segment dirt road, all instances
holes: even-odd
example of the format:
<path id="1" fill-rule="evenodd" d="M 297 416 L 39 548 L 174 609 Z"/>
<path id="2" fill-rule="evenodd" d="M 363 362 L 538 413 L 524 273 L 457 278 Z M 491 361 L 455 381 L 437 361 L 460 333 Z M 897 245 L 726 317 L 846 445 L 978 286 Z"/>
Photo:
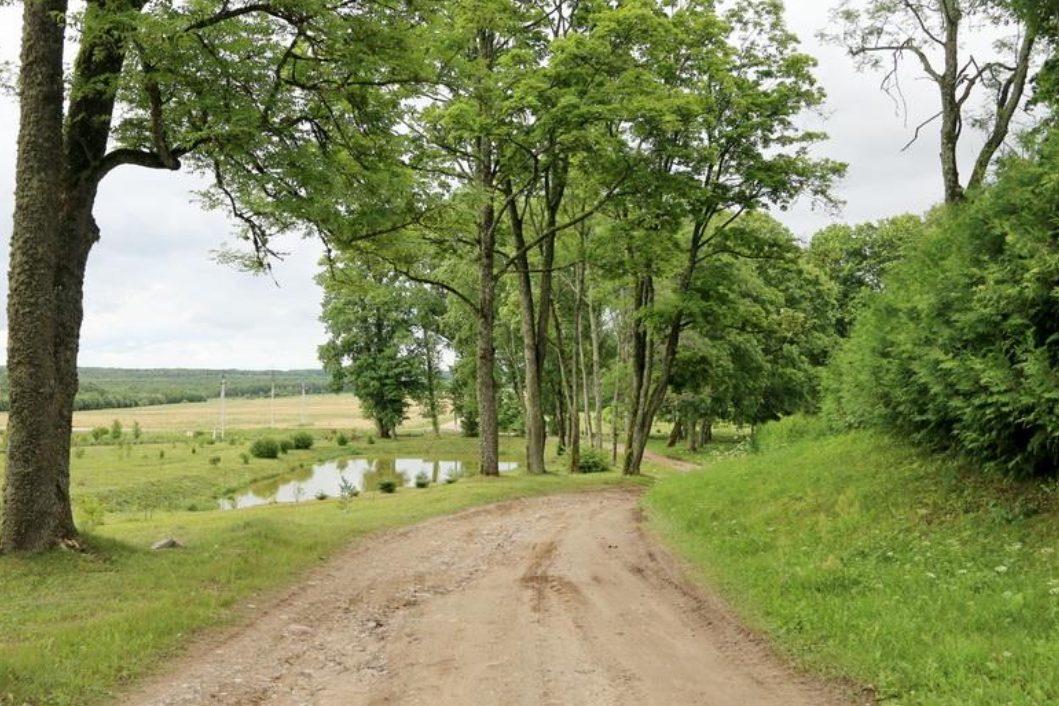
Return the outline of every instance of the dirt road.
<path id="1" fill-rule="evenodd" d="M 827 706 L 845 703 L 828 691 L 793 674 L 758 641 L 741 629 L 716 602 L 687 587 L 672 564 L 640 530 L 635 491 L 611 491 L 515 501 L 429 522 L 363 543 L 330 561 L 299 588 L 252 611 L 261 614 L 231 634 L 200 645 L 122 702 L 125 706 L 283 704 L 325 706 L 381 706 L 385 704 L 445 706 L 653 706 Z"/>

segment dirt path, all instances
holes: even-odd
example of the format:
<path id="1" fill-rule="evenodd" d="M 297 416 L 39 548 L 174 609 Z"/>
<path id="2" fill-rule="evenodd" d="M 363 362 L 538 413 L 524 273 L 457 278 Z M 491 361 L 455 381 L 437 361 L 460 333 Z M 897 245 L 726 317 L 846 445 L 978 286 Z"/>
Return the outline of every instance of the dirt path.
<path id="1" fill-rule="evenodd" d="M 517 501 L 471 511 L 386 534 L 350 549 L 317 571 L 306 584 L 256 611 L 261 615 L 230 635 L 199 646 L 123 701 L 126 706 L 279 704 L 325 706 L 380 706 L 387 704 L 445 706 L 635 706 L 820 706 L 849 703 L 795 675 L 741 628 L 715 602 L 686 587 L 675 567 L 640 530 L 635 491 L 609 491 Z"/>

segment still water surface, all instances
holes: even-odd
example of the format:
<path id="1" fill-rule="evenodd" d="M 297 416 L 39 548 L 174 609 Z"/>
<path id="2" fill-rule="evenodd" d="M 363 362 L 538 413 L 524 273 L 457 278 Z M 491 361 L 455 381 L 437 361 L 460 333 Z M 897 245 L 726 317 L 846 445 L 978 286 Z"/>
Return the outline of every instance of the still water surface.
<path id="1" fill-rule="evenodd" d="M 477 471 L 477 464 L 468 461 L 409 458 L 351 458 L 326 462 L 298 471 L 254 484 L 247 489 L 219 501 L 221 509 L 240 509 L 274 503 L 290 503 L 313 500 L 321 493 L 331 497 L 339 497 L 343 478 L 362 492 L 377 489 L 380 480 L 391 479 L 406 487 L 414 487 L 416 478 L 421 473 L 426 474 L 433 484 Z M 501 474 L 518 470 L 518 462 L 500 462 Z"/>

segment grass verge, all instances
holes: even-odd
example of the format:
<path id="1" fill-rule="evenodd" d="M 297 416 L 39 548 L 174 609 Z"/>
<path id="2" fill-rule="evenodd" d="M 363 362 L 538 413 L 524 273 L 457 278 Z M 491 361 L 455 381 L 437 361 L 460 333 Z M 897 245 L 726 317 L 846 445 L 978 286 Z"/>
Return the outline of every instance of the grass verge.
<path id="1" fill-rule="evenodd" d="M 341 547 L 368 534 L 489 503 L 521 497 L 629 484 L 615 473 L 584 475 L 513 476 L 496 479 L 468 478 L 450 486 L 402 490 L 390 497 L 372 493 L 352 501 L 345 513 L 334 500 L 227 512 L 182 512 L 159 514 L 148 520 L 130 518 L 100 527 L 87 537 L 90 549 L 87 554 L 56 553 L 26 558 L 0 556 L 0 703 L 58 706 L 99 703 L 112 694 L 116 688 L 162 664 L 196 631 L 233 620 L 250 595 L 287 584 Z M 149 552 L 151 542 L 169 536 L 178 537 L 187 549 Z"/>
<path id="2" fill-rule="evenodd" d="M 805 669 L 869 686 L 884 703 L 931 706 L 1041 705 L 1059 703 L 1059 561 L 1059 485 L 1021 485 L 968 472 L 957 463 L 918 452 L 894 439 L 867 433 L 815 437 L 800 433 L 768 435 L 761 453 L 715 462 L 702 473 L 664 477 L 644 498 L 652 526 L 721 592 L 748 624 L 764 633 Z"/>

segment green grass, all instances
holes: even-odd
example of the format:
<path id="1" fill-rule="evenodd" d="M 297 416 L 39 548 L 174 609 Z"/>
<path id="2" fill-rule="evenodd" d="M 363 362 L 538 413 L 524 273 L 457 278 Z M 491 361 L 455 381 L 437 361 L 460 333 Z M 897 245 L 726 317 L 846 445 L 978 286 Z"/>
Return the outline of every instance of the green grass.
<path id="1" fill-rule="evenodd" d="M 926 455 L 892 439 L 863 432 L 829 437 L 812 428 L 790 429 L 803 422 L 784 423 L 764 434 L 764 452 L 715 462 L 702 473 L 667 476 L 652 488 L 645 500 L 652 526 L 716 587 L 752 627 L 761 630 L 804 667 L 828 677 L 851 680 L 874 689 L 884 703 L 942 706 L 1059 704 L 1059 514 L 1057 485 L 1020 485 L 966 471 L 959 463 Z"/>
<path id="2" fill-rule="evenodd" d="M 91 550 L 85 554 L 57 553 L 26 558 L 0 556 L 0 703 L 54 705 L 101 703 L 117 688 L 162 663 L 198 630 L 227 622 L 246 612 L 248 598 L 262 591 L 287 584 L 339 548 L 367 534 L 488 503 L 538 494 L 593 489 L 628 483 L 615 473 L 580 476 L 552 475 L 535 478 L 516 476 L 493 479 L 470 478 L 427 489 L 402 489 L 389 497 L 373 493 L 353 500 L 345 513 L 334 500 L 228 512 L 163 513 L 146 520 L 130 517 L 104 525 L 87 537 Z M 168 536 L 176 536 L 188 548 L 158 553 L 147 550 L 152 542 Z"/>

